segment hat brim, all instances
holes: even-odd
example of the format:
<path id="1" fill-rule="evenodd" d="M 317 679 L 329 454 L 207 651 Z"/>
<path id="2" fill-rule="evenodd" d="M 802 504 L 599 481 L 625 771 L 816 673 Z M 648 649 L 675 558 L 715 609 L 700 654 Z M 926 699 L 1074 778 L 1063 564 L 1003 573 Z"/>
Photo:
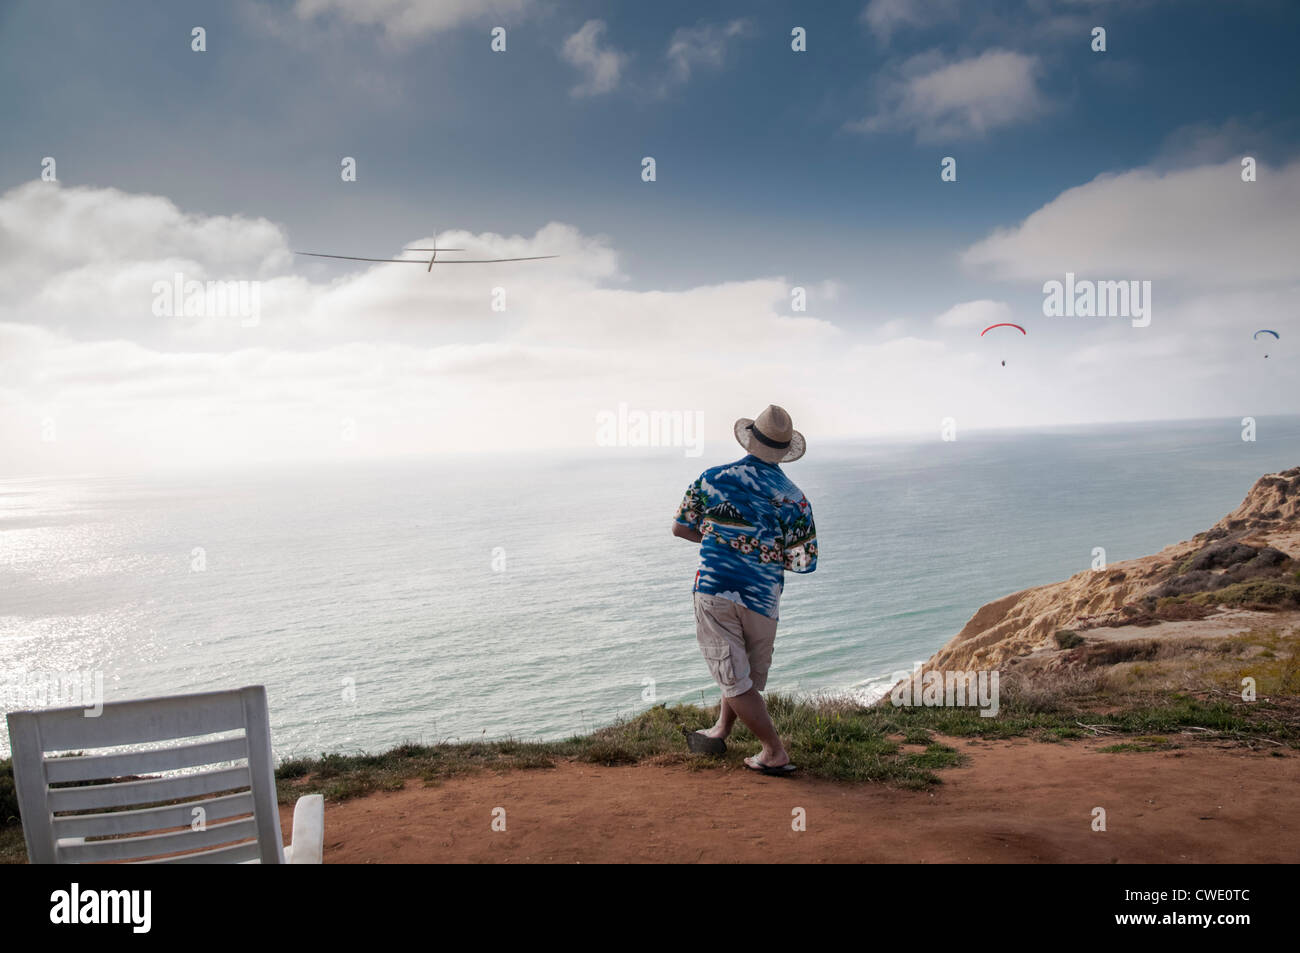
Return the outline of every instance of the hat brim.
<path id="1" fill-rule="evenodd" d="M 780 463 L 796 461 L 804 455 L 806 448 L 805 438 L 798 430 L 792 432 L 789 448 L 771 448 L 754 439 L 751 427 L 755 421 L 751 418 L 739 418 L 734 425 L 733 432 L 739 444 L 748 452 L 769 463 Z"/>

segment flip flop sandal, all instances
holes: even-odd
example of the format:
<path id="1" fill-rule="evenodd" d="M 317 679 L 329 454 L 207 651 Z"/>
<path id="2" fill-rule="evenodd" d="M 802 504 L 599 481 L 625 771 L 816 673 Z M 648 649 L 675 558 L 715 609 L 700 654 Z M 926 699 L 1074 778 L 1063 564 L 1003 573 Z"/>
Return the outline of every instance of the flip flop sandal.
<path id="1" fill-rule="evenodd" d="M 682 732 L 685 737 L 689 749 L 692 753 L 719 756 L 724 755 L 727 749 L 724 740 L 710 737 L 699 731 L 690 731 L 683 727 Z"/>
<path id="2" fill-rule="evenodd" d="M 798 769 L 793 763 L 789 763 L 779 766 L 770 766 L 759 762 L 752 764 L 747 759 L 744 762 L 746 768 L 759 772 L 765 775 L 787 777 Z"/>

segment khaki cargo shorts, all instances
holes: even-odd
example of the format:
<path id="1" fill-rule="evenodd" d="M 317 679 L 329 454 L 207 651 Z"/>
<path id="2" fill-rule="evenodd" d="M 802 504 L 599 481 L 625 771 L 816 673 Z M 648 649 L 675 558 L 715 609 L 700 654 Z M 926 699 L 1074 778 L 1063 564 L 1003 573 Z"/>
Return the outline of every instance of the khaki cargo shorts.
<path id="1" fill-rule="evenodd" d="M 712 675 L 726 697 L 735 697 L 753 688 L 761 690 L 765 688 L 773 654 L 777 620 L 748 609 L 729 599 L 695 591 L 694 600 L 699 647 Z"/>

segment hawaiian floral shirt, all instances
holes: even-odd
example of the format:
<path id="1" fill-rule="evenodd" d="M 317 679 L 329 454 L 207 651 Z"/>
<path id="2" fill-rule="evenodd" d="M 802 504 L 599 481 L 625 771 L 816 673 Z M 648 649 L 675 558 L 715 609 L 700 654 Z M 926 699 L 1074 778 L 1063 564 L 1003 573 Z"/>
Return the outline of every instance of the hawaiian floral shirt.
<path id="1" fill-rule="evenodd" d="M 748 455 L 738 461 L 709 469 L 689 486 L 675 516 L 676 522 L 703 533 L 694 590 L 726 598 L 771 618 L 778 618 L 779 599 L 783 588 L 784 571 L 804 573 L 815 571 L 817 560 L 816 532 L 810 503 L 779 466 Z"/>

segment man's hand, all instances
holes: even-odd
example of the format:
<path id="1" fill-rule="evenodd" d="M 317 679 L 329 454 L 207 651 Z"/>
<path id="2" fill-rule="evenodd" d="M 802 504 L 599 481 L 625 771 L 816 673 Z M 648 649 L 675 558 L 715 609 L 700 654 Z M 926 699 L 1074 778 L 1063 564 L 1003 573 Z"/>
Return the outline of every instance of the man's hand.
<path id="1" fill-rule="evenodd" d="M 697 543 L 702 542 L 703 536 L 699 531 L 674 521 L 672 525 L 672 535 Z"/>

